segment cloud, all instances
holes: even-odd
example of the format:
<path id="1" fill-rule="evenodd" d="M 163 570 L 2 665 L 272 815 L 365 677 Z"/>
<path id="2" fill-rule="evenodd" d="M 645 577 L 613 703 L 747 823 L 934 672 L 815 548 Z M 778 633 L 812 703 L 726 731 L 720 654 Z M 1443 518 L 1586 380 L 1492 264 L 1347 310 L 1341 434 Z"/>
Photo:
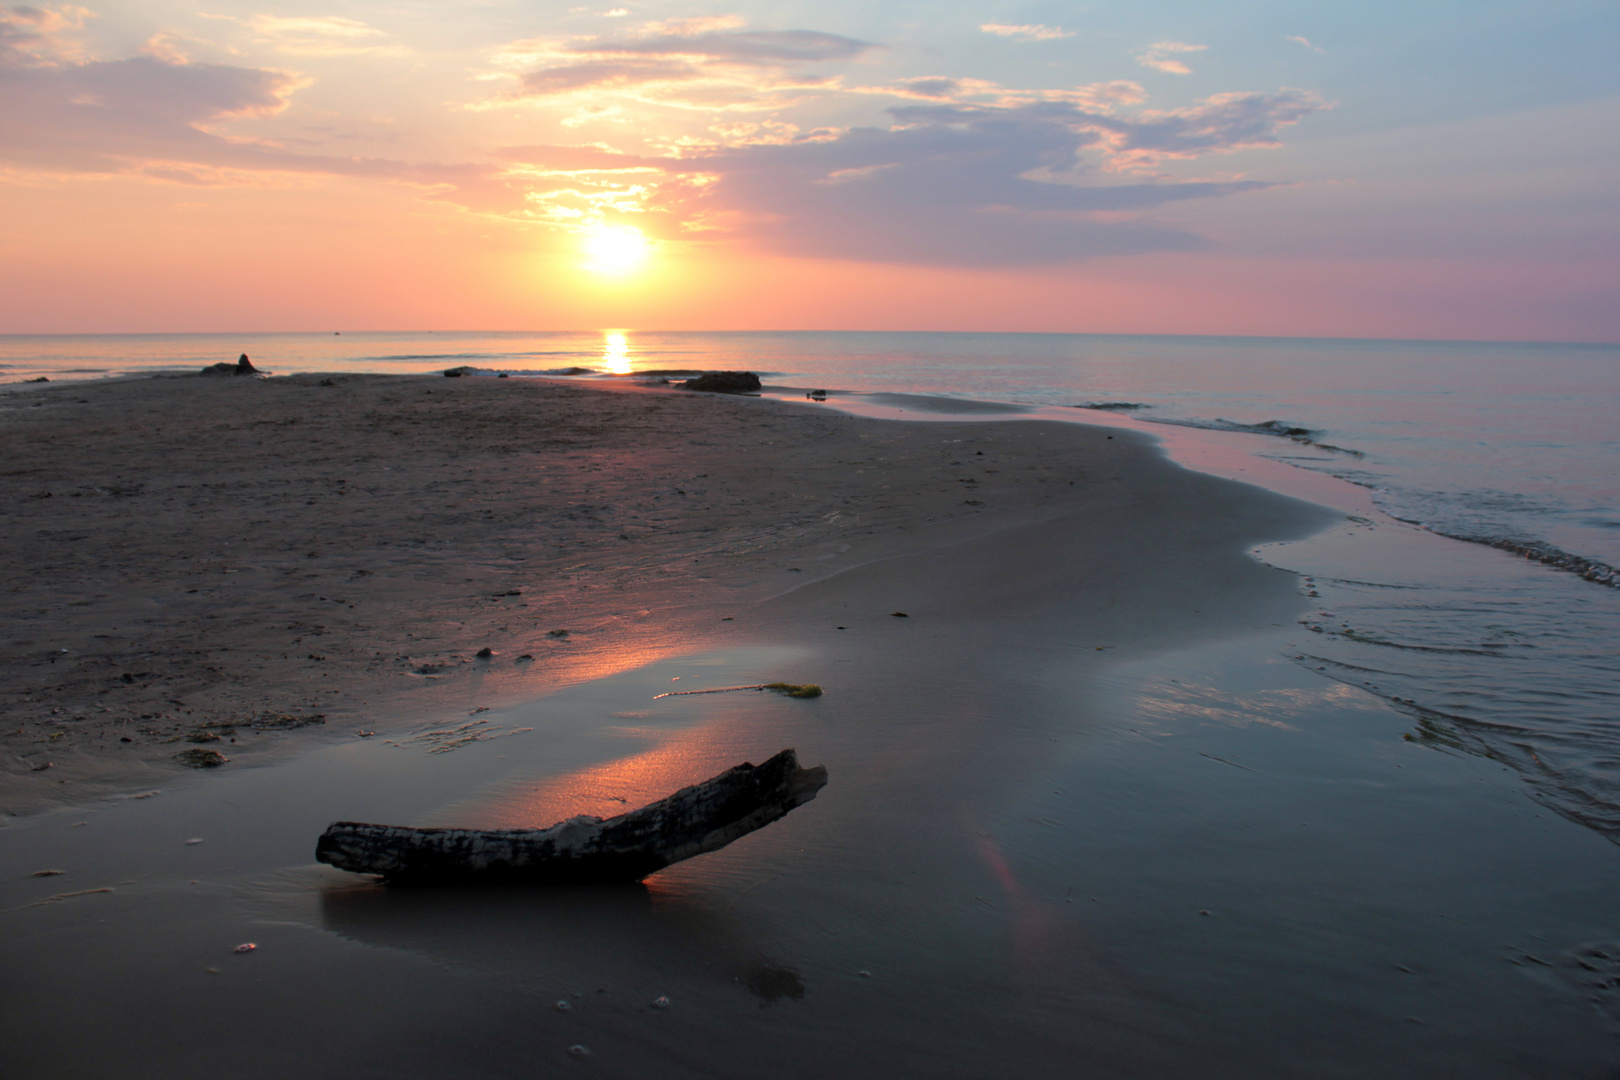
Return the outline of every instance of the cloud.
<path id="1" fill-rule="evenodd" d="M 400 56 L 409 54 L 409 50 L 399 45 L 386 43 L 387 33 L 357 20 L 334 16 L 313 16 L 285 17 L 259 14 L 246 20 L 257 36 L 257 40 L 287 54 L 314 57 L 332 57 L 371 54 Z"/>
<path id="2" fill-rule="evenodd" d="M 76 59 L 80 53 L 77 45 L 63 35 L 82 28 L 85 21 L 95 16 L 85 8 L 69 5 L 33 7 L 0 5 L 0 64 L 45 65 Z"/>
<path id="3" fill-rule="evenodd" d="M 1149 112 L 1127 121 L 1099 114 L 1092 121 L 1104 134 L 1113 165 L 1123 168 L 1150 166 L 1169 159 L 1187 160 L 1210 154 L 1279 146 L 1280 131 L 1309 115 L 1333 106 L 1313 92 L 1286 88 L 1269 94 L 1236 92 L 1213 95 L 1200 104 L 1177 110 Z"/>
<path id="4" fill-rule="evenodd" d="M 1060 27 L 1049 27 L 1043 24 L 1017 25 L 986 23 L 979 26 L 980 31 L 994 35 L 1028 41 L 1040 41 L 1060 39 L 1073 36 L 1073 31 L 1065 31 Z"/>
<path id="5" fill-rule="evenodd" d="M 612 18 L 626 17 L 630 14 L 629 10 L 625 8 L 615 8 L 598 13 L 603 17 Z"/>
<path id="6" fill-rule="evenodd" d="M 651 22 L 626 35 L 558 41 L 538 40 L 515 42 L 501 49 L 496 62 L 521 69 L 504 101 L 531 101 L 586 94 L 615 93 L 646 103 L 709 109 L 784 107 L 805 91 L 821 91 L 836 85 L 836 77 L 800 73 L 805 65 L 852 60 L 876 46 L 840 35 L 808 30 L 762 31 L 741 29 L 741 21 L 732 15 Z"/>
<path id="7" fill-rule="evenodd" d="M 1185 64 L 1169 57 L 1176 55 L 1205 51 L 1208 47 L 1171 41 L 1164 41 L 1153 44 L 1135 55 L 1139 63 L 1146 67 L 1168 73 L 1186 75 L 1191 74 L 1191 69 Z"/>
<path id="8" fill-rule="evenodd" d="M 1296 43 L 1312 51 L 1321 52 L 1326 51 L 1303 36 L 1295 35 L 1287 35 L 1286 40 Z"/>
<path id="9" fill-rule="evenodd" d="M 282 72 L 213 64 L 178 64 L 148 55 L 127 59 L 41 66 L 0 65 L 0 97 L 9 103 L 0 113 L 0 157 L 16 164 L 76 171 L 120 171 L 128 160 L 156 158 L 221 164 L 241 155 L 241 148 L 204 129 L 203 125 L 234 117 L 271 114 L 280 110 L 299 81 Z"/>
<path id="10" fill-rule="evenodd" d="M 275 183 L 277 174 L 328 175 L 407 184 L 472 212 L 569 228 L 595 222 L 632 220 L 654 236 L 719 239 L 739 247 L 794 255 L 940 265 L 1041 265 L 1112 255 L 1198 248 L 1203 239 L 1162 219 L 1166 206 L 1263 190 L 1270 182 L 1187 180 L 1141 174 L 1163 163 L 1276 145 L 1282 130 L 1329 104 L 1306 90 L 1219 94 L 1178 110 L 1145 109 L 1141 85 L 1123 80 L 1064 89 L 1016 90 L 974 79 L 927 75 L 854 92 L 899 95 L 883 126 L 802 129 L 786 117 L 726 120 L 707 115 L 697 133 L 664 140 L 662 153 L 625 154 L 608 145 L 516 147 L 472 163 L 418 162 L 302 153 L 296 144 L 232 135 L 231 121 L 281 113 L 304 81 L 272 68 L 184 62 L 165 39 L 153 38 L 144 54 L 117 60 L 80 59 L 70 37 L 86 16 L 77 9 L 0 9 L 0 163 L 35 172 L 136 175 L 170 184 Z M 658 100 L 764 102 L 792 87 L 833 86 L 832 77 L 797 70 L 808 63 L 859 57 L 871 44 L 812 31 L 749 31 L 730 18 L 664 21 L 604 39 L 515 43 L 506 50 L 519 93 L 568 105 L 577 117 L 626 118 L 610 90 L 620 87 Z M 380 33 L 350 19 L 265 22 L 262 30 L 292 42 L 325 36 L 367 47 Z"/>
<path id="11" fill-rule="evenodd" d="M 1277 130 L 1326 104 L 1295 90 L 1269 95 L 1222 95 L 1187 109 L 1125 117 L 1071 101 L 1035 101 L 1007 105 L 921 104 L 891 107 L 892 127 L 859 127 L 731 146 L 692 148 L 677 157 L 626 156 L 602 147 L 525 147 L 507 152 L 513 165 L 559 176 L 551 193 L 537 180 L 535 201 L 580 207 L 596 191 L 598 208 L 624 196 L 632 172 L 638 225 L 673 235 L 725 234 L 743 244 L 791 255 L 950 265 L 1020 265 L 1071 262 L 1096 256 L 1193 249 L 1204 243 L 1197 235 L 1154 219 L 1151 212 L 1177 202 L 1224 197 L 1274 186 L 1261 181 L 1118 181 L 1087 159 L 1130 162 L 1196 157 L 1274 143 Z"/>

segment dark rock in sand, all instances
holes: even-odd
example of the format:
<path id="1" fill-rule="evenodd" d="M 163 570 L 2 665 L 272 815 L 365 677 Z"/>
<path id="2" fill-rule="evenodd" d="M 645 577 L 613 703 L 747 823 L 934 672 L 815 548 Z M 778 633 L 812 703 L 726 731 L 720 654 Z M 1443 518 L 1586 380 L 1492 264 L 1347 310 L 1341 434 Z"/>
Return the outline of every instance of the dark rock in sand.
<path id="1" fill-rule="evenodd" d="M 41 376 L 36 378 L 24 380 L 23 381 L 27 383 L 47 383 L 50 381 L 47 377 Z"/>
<path id="2" fill-rule="evenodd" d="M 696 378 L 686 380 L 680 385 L 689 390 L 726 393 L 740 393 L 758 391 L 761 387 L 760 380 L 756 373 L 744 371 L 707 372 Z"/>
<path id="3" fill-rule="evenodd" d="M 174 755 L 174 759 L 179 763 L 188 767 L 201 769 L 218 767 L 229 760 L 217 751 L 200 749 L 189 749 Z"/>
<path id="4" fill-rule="evenodd" d="M 220 362 L 204 368 L 199 372 L 203 375 L 254 375 L 262 373 L 252 365 L 247 354 L 241 354 L 237 363 L 233 365 L 225 362 Z"/>
<path id="5" fill-rule="evenodd" d="M 492 658 L 495 654 L 489 647 L 482 648 L 475 654 L 477 658 L 484 659 Z"/>

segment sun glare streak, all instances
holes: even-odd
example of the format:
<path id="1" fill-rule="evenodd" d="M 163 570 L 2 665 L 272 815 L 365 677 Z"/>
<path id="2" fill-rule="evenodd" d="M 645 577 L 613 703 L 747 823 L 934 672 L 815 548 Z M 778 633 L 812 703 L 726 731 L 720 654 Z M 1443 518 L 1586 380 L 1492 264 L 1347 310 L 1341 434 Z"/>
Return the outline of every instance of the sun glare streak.
<path id="1" fill-rule="evenodd" d="M 582 246 L 586 258 L 582 266 L 586 269 L 608 276 L 623 276 L 639 270 L 650 256 L 651 246 L 645 235 L 633 225 L 595 225 L 583 237 Z"/>
<path id="2" fill-rule="evenodd" d="M 609 373 L 619 375 L 630 374 L 632 367 L 628 352 L 628 335 L 621 331 L 604 331 L 602 364 Z"/>

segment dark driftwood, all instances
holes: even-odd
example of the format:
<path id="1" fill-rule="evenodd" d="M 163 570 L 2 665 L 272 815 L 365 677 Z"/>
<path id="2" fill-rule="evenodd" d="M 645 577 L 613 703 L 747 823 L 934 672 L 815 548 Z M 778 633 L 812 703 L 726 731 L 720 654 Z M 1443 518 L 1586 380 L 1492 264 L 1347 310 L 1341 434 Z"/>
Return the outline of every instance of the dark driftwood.
<path id="1" fill-rule="evenodd" d="M 332 823 L 319 839 L 315 858 L 343 870 L 381 875 L 399 881 L 497 880 L 548 883 L 635 882 L 672 864 L 717 849 L 776 820 L 811 799 L 828 782 L 825 767 L 800 768 L 794 751 L 788 748 L 759 766 L 745 763 L 638 810 L 605 820 L 581 815 L 547 828 L 487 830 L 397 827 L 349 822 Z"/>

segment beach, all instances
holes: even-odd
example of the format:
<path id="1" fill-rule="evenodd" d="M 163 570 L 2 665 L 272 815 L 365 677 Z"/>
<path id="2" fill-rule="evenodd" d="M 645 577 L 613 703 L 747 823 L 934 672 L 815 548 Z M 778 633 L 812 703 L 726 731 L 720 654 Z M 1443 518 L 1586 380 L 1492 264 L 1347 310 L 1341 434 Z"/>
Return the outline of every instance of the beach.
<path id="1" fill-rule="evenodd" d="M 1345 526 L 1345 513 L 1181 468 L 1134 430 L 1026 420 L 904 423 L 837 415 L 814 404 L 690 394 L 669 387 L 424 376 L 304 375 L 266 380 L 175 377 L 12 389 L 0 401 L 7 450 L 4 708 L 4 1038 L 18 1076 L 503 1076 L 579 1068 L 613 1076 L 1602 1076 L 1614 1060 L 1614 845 L 1537 805 L 1500 764 L 1405 740 L 1412 723 L 1382 700 L 1308 671 L 1284 652 L 1311 604 L 1301 579 L 1248 553 Z M 613 813 L 788 746 L 830 772 L 828 788 L 780 823 L 631 888 L 395 890 L 312 862 L 314 839 L 331 819 L 508 828 Z M 802 701 L 748 692 L 658 698 L 663 693 L 780 680 L 821 684 L 823 697 Z M 183 769 L 173 755 L 196 747 L 231 759 L 214 770 Z"/>
<path id="2" fill-rule="evenodd" d="M 3 702 L 10 812 L 134 783 L 148 765 L 163 769 L 186 739 L 231 730 L 231 755 L 251 755 L 294 740 L 292 724 L 341 731 L 434 714 L 471 678 L 503 702 L 667 652 L 718 628 L 723 606 L 782 591 L 835 570 L 848 547 L 931 526 L 1039 516 L 1085 494 L 1111 461 L 1022 432 L 910 430 L 781 406 L 626 385 L 603 391 L 528 380 L 303 376 L 269 381 L 179 377 L 13 391 L 1 398 L 7 443 L 5 562 L 16 569 L 5 610 Z"/>

